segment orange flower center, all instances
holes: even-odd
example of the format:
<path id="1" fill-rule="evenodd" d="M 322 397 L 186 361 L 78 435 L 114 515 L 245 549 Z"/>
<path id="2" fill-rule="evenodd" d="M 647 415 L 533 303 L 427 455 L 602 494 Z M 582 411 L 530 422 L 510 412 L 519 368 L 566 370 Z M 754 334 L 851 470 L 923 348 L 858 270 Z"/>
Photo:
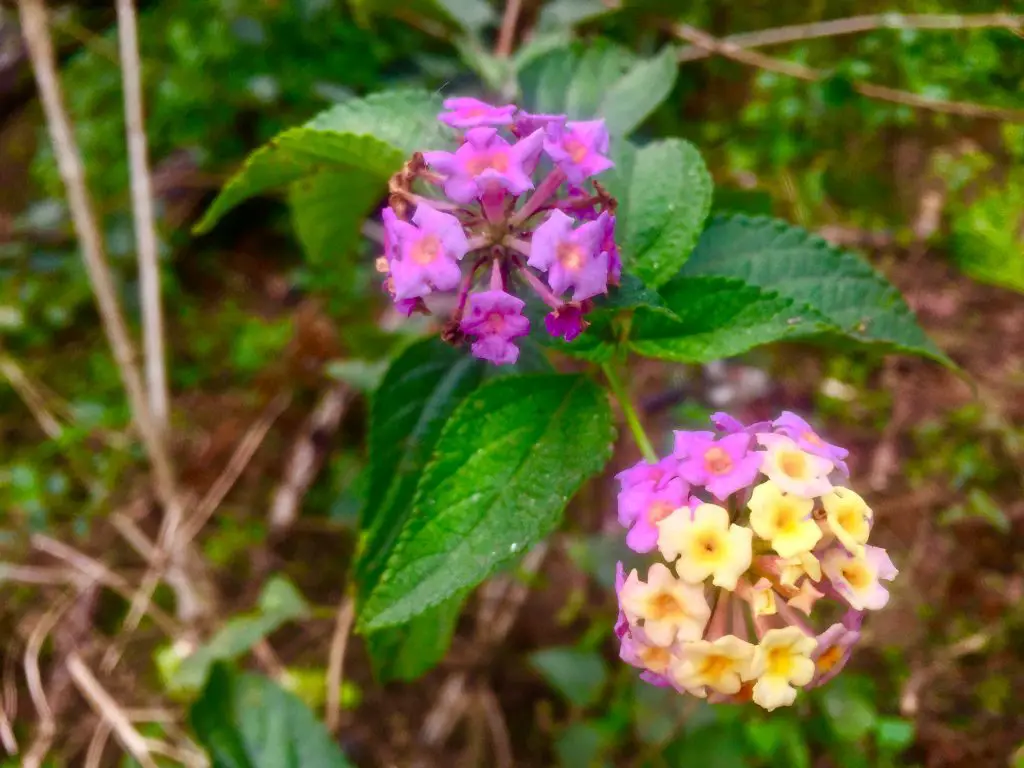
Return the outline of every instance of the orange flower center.
<path id="1" fill-rule="evenodd" d="M 440 240 L 437 235 L 429 234 L 421 238 L 413 247 L 411 251 L 411 257 L 417 264 L 424 265 L 430 264 L 437 258 L 441 251 L 442 246 Z"/>
<path id="2" fill-rule="evenodd" d="M 807 466 L 806 458 L 803 453 L 795 451 L 786 451 L 781 454 L 779 458 L 779 465 L 781 470 L 789 477 L 801 477 L 806 474 Z"/>
<path id="3" fill-rule="evenodd" d="M 563 141 L 563 147 L 569 155 L 571 160 L 575 163 L 580 163 L 586 158 L 589 152 L 589 148 L 581 141 L 575 137 L 571 136 Z"/>
<path id="4" fill-rule="evenodd" d="M 656 501 L 648 508 L 648 519 L 651 524 L 656 524 L 671 514 L 674 510 L 673 504 L 663 501 Z"/>
<path id="5" fill-rule="evenodd" d="M 563 241 L 557 248 L 557 256 L 562 265 L 567 269 L 571 271 L 579 270 L 583 266 L 584 260 L 584 254 L 581 248 L 577 245 Z"/>
<path id="6" fill-rule="evenodd" d="M 824 652 L 817 660 L 816 666 L 819 671 L 823 673 L 829 671 L 842 657 L 844 652 L 842 648 L 838 646 L 833 646 Z"/>
<path id="7" fill-rule="evenodd" d="M 648 612 L 647 618 L 655 621 L 659 621 L 669 617 L 679 615 L 682 611 L 681 606 L 676 598 L 672 594 L 663 591 L 659 593 L 651 599 Z"/>
<path id="8" fill-rule="evenodd" d="M 467 170 L 473 175 L 478 175 L 487 170 L 494 170 L 500 173 L 507 172 L 509 165 L 509 160 L 507 152 L 503 150 L 498 150 L 491 152 L 482 152 L 467 161 Z"/>
<path id="9" fill-rule="evenodd" d="M 708 472 L 718 475 L 727 473 L 732 470 L 734 465 L 732 459 L 726 451 L 720 447 L 714 446 L 705 453 L 704 460 L 705 466 Z"/>

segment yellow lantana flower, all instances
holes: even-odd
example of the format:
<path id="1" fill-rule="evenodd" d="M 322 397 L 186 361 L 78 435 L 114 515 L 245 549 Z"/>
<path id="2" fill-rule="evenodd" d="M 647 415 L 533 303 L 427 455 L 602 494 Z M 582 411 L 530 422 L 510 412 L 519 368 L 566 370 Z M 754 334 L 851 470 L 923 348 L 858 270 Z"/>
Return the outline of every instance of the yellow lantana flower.
<path id="1" fill-rule="evenodd" d="M 758 442 L 767 449 L 761 468 L 762 473 L 785 492 L 805 498 L 811 498 L 828 493 L 833 488 L 827 476 L 835 469 L 831 461 L 804 451 L 792 439 L 776 434 L 759 434 Z"/>
<path id="2" fill-rule="evenodd" d="M 813 500 L 785 493 L 776 483 L 769 481 L 754 488 L 749 503 L 751 527 L 758 536 L 769 541 L 777 553 L 785 559 L 811 550 L 822 537 L 821 529 L 811 516 Z"/>
<path id="3" fill-rule="evenodd" d="M 836 487 L 832 492 L 822 497 L 822 503 L 826 512 L 826 520 L 830 531 L 848 551 L 857 556 L 864 556 L 864 547 L 869 537 L 872 512 L 862 497 L 848 488 Z"/>
<path id="4" fill-rule="evenodd" d="M 661 563 L 654 563 L 649 569 L 647 583 L 641 582 L 635 568 L 628 576 L 620 592 L 621 608 L 631 624 L 643 621 L 643 629 L 651 642 L 660 646 L 668 646 L 677 641 L 701 639 L 710 614 L 710 609 L 705 597 L 702 585 L 689 584 L 674 577 L 669 568 Z"/>
<path id="5" fill-rule="evenodd" d="M 729 512 L 718 505 L 702 504 L 692 511 L 687 507 L 680 508 L 658 523 L 659 533 L 658 548 L 669 563 L 677 560 L 676 571 L 680 578 L 691 583 L 700 583 L 711 575 L 714 585 L 731 590 L 735 589 L 738 579 L 750 566 L 752 559 L 752 531 L 745 527 L 730 523 Z"/>
<path id="6" fill-rule="evenodd" d="M 722 694 L 731 695 L 739 691 L 743 681 L 752 679 L 751 672 L 755 646 L 732 635 L 726 635 L 712 642 L 703 640 L 685 643 L 669 669 L 669 675 L 679 686 L 699 696 L 705 696 L 707 688 Z"/>
<path id="7" fill-rule="evenodd" d="M 753 701 L 770 711 L 778 707 L 791 705 L 796 698 L 796 688 L 810 682 L 815 672 L 815 665 L 810 656 L 817 646 L 817 641 L 795 626 L 789 626 L 784 628 L 767 630 L 755 650 L 750 676 L 758 679 L 753 688 Z"/>

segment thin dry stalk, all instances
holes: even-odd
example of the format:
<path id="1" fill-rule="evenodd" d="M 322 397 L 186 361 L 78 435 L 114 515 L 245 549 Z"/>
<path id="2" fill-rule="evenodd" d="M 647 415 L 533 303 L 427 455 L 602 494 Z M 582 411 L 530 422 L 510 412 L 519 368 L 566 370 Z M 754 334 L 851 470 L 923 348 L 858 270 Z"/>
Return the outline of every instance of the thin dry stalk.
<path id="1" fill-rule="evenodd" d="M 43 0 L 19 0 L 22 28 L 60 173 L 65 186 L 72 218 L 102 322 L 127 394 L 136 426 L 152 465 L 158 494 L 168 513 L 177 504 L 174 477 L 170 457 L 149 406 L 142 377 L 136 364 L 137 355 L 118 301 L 111 270 L 104 251 L 102 238 L 85 180 L 83 164 L 65 107 Z"/>
<path id="2" fill-rule="evenodd" d="M 817 82 L 827 77 L 829 72 L 752 51 L 726 39 L 719 39 L 687 24 L 676 24 L 671 28 L 677 37 L 690 43 L 711 54 L 716 54 L 747 65 L 810 82 Z M 854 81 L 851 87 L 863 96 L 931 111 L 965 117 L 1003 120 L 1009 122 L 1024 123 L 1024 110 L 994 107 L 967 102 L 931 99 L 906 91 L 864 82 Z"/>
<path id="3" fill-rule="evenodd" d="M 132 207 L 137 250 L 144 340 L 144 359 L 150 406 L 156 426 L 166 434 L 168 424 L 169 404 L 157 236 L 143 111 L 140 62 L 135 9 L 132 0 L 117 0 L 118 35 L 123 85 L 127 141 L 130 166 Z"/>
<path id="4" fill-rule="evenodd" d="M 514 44 L 515 33 L 522 6 L 521 0 L 507 0 L 495 49 L 495 55 L 500 58 L 507 58 L 511 55 Z"/>
<path id="5" fill-rule="evenodd" d="M 19 750 L 19 746 L 6 712 L 0 707 L 0 743 L 9 757 L 18 754 Z"/>
<path id="6" fill-rule="evenodd" d="M 67 563 L 87 577 L 88 581 L 100 583 L 130 602 L 134 595 L 134 588 L 128 581 L 99 561 L 70 546 L 43 534 L 32 534 L 31 544 L 35 548 Z M 172 639 L 180 636 L 182 629 L 177 622 L 156 605 L 149 605 L 148 613 L 158 627 Z"/>
<path id="7" fill-rule="evenodd" d="M 189 541 L 196 537 L 233 487 L 266 437 L 273 424 L 284 411 L 290 402 L 290 395 L 282 394 L 274 398 L 268 405 L 258 420 L 252 425 L 239 443 L 225 468 L 196 507 L 193 513 L 183 526 L 181 538 Z"/>
<path id="8" fill-rule="evenodd" d="M 337 614 L 334 631 L 329 652 L 326 686 L 325 720 L 327 728 L 332 734 L 336 732 L 340 724 L 340 700 L 344 659 L 354 618 L 354 601 L 349 597 L 343 600 Z"/>
<path id="9" fill-rule="evenodd" d="M 494 765 L 498 768 L 514 768 L 514 759 L 508 727 L 499 702 L 492 689 L 485 685 L 477 694 L 479 702 L 488 726 L 494 751 Z"/>
<path id="10" fill-rule="evenodd" d="M 85 768 L 100 768 L 102 761 L 103 753 L 113 727 L 105 720 L 101 720 L 95 731 L 87 749 L 84 764 Z"/>
<path id="11" fill-rule="evenodd" d="M 67 569 L 47 568 L 37 566 L 17 565 L 0 561 L 0 581 L 9 580 L 25 584 L 42 585 L 74 584 L 81 580 L 75 573 Z"/>
<path id="12" fill-rule="evenodd" d="M 158 765 L 152 756 L 150 742 L 135 729 L 123 710 L 102 686 L 80 657 L 76 651 L 67 656 L 66 663 L 68 671 L 75 685 L 99 716 L 110 725 L 115 736 L 122 745 L 143 768 L 157 768 Z"/>
<path id="13" fill-rule="evenodd" d="M 851 17 L 768 29 L 731 35 L 721 38 L 722 42 L 736 45 L 743 48 L 755 48 L 860 33 L 882 29 L 908 29 L 953 30 L 989 28 L 1004 28 L 1013 31 L 1024 27 L 1024 17 L 1004 13 L 967 15 L 884 13 Z M 681 48 L 677 55 L 679 62 L 688 62 L 706 58 L 713 53 L 697 45 Z"/>
<path id="14" fill-rule="evenodd" d="M 40 654 L 45 640 L 74 600 L 74 595 L 67 594 L 45 613 L 36 624 L 27 639 L 23 662 L 26 681 L 30 697 L 39 716 L 39 722 L 34 740 L 23 762 L 24 768 L 39 768 L 43 763 L 49 751 L 56 733 L 56 722 L 44 688 L 39 661 Z"/>
<path id="15" fill-rule="evenodd" d="M 319 470 L 324 454 L 322 447 L 323 438 L 332 434 L 337 430 L 348 402 L 349 392 L 347 385 L 339 383 L 331 387 L 324 393 L 306 421 L 292 449 L 286 465 L 283 478 L 274 495 L 268 515 L 268 522 L 272 534 L 277 534 L 291 527 L 298 515 L 301 501 Z"/>
<path id="16" fill-rule="evenodd" d="M 32 413 L 43 432 L 51 439 L 57 439 L 62 433 L 61 424 L 47 406 L 46 399 L 14 359 L 4 354 L 0 354 L 0 371 L 5 377 Z"/>

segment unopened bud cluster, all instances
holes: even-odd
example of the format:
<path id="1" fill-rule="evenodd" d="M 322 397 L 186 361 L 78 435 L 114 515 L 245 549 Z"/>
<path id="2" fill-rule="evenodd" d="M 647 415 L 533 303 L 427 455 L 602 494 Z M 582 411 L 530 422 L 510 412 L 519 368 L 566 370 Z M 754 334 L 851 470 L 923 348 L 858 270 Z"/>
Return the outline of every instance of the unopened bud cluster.
<path id="1" fill-rule="evenodd" d="M 591 300 L 619 281 L 621 265 L 615 242 L 615 202 L 592 177 L 613 166 L 607 157 L 608 137 L 603 121 L 570 122 L 564 115 L 529 114 L 510 105 L 496 107 L 468 97 L 447 99 L 438 120 L 460 131 L 461 144 L 455 152 L 418 152 L 391 181 L 389 206 L 383 211 L 384 253 L 377 265 L 400 312 L 430 312 L 425 299 L 432 293 L 455 292 L 455 310 L 445 327 L 444 337 L 455 344 L 468 336 L 474 356 L 498 364 L 513 364 L 520 355 L 516 340 L 530 333 L 530 321 L 522 314 L 526 303 L 514 293 L 527 286 L 549 307 L 544 323 L 549 334 L 570 341 L 584 331 Z M 426 186 L 427 195 L 415 190 L 417 181 Z"/>
<path id="2" fill-rule="evenodd" d="M 618 567 L 617 586 L 620 612 L 615 631 L 621 643 L 621 659 L 641 670 L 646 681 L 721 703 L 751 700 L 768 710 L 794 703 L 798 689 L 819 686 L 841 671 L 859 637 L 864 612 L 884 608 L 890 595 L 883 583 L 898 575 L 885 549 L 867 544 L 874 515 L 862 498 L 848 487 L 847 451 L 822 439 L 803 418 L 786 411 L 777 420 L 745 426 L 723 412 L 711 416 L 716 431 L 676 431 L 674 452 L 656 463 L 642 462 L 619 474 L 618 516 L 630 548 L 639 553 L 659 553 L 664 560 L 651 565 L 645 575 Z"/>

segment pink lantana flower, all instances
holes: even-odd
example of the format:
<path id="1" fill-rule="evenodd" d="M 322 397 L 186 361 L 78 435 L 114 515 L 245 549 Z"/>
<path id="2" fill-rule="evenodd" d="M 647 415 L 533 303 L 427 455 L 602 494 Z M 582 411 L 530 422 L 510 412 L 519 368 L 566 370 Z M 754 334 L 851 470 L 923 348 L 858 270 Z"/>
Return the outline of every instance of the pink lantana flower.
<path id="1" fill-rule="evenodd" d="M 519 351 L 513 340 L 528 334 L 530 325 L 528 319 L 521 314 L 526 302 L 502 290 L 490 290 L 470 294 L 468 302 L 468 309 L 460 324 L 462 331 L 477 338 L 472 347 L 473 354 L 477 357 L 500 365 L 513 364 L 518 360 Z"/>
<path id="2" fill-rule="evenodd" d="M 469 97 L 448 98 L 443 102 L 443 106 L 450 111 L 441 113 L 437 119 L 455 128 L 467 129 L 482 126 L 508 125 L 512 123 L 517 109 L 515 105 L 493 106 L 477 99 Z"/>
<path id="3" fill-rule="evenodd" d="M 652 552 L 657 546 L 659 532 L 657 524 L 677 509 L 686 505 L 688 488 L 681 479 L 675 478 L 668 481 L 663 487 L 659 488 L 652 482 L 638 484 L 620 493 L 618 517 L 620 524 L 631 529 L 626 537 L 626 544 L 633 550 L 640 553 Z"/>
<path id="4" fill-rule="evenodd" d="M 612 168 L 615 164 L 603 154 L 608 151 L 609 137 L 603 120 L 561 123 L 552 122 L 547 125 L 543 149 L 572 184 L 580 184 L 585 179 Z"/>
<path id="5" fill-rule="evenodd" d="M 543 132 L 538 131 L 511 145 L 492 127 L 476 127 L 466 132 L 464 144 L 454 153 L 435 151 L 424 153 L 424 159 L 432 169 L 446 176 L 444 190 L 447 196 L 457 203 L 468 203 L 486 194 L 504 191 L 517 196 L 535 187 L 528 173 L 540 153 L 543 141 Z"/>
<path id="6" fill-rule="evenodd" d="M 750 435 L 739 433 L 726 436 L 716 440 L 711 433 L 685 432 L 676 435 L 676 456 L 680 459 L 679 474 L 692 485 L 705 487 L 716 499 L 723 500 L 739 490 L 751 485 L 758 474 L 761 464 L 761 454 L 749 450 L 753 439 Z"/>
<path id="7" fill-rule="evenodd" d="M 394 298 L 399 301 L 421 297 L 435 290 L 444 291 L 454 289 L 460 282 L 461 272 L 457 264 L 469 250 L 468 242 L 461 223 L 456 217 L 439 211 L 422 202 L 417 208 L 411 223 L 395 219 L 385 222 L 385 229 L 396 242 L 400 258 L 392 258 L 389 265 L 393 282 Z"/>
<path id="8" fill-rule="evenodd" d="M 573 219 L 558 210 L 553 210 L 543 224 L 538 227 L 534 233 L 530 254 L 527 264 L 541 271 L 547 271 L 550 288 L 558 296 L 573 288 L 573 301 L 581 301 L 607 292 L 609 272 L 609 257 L 607 252 L 599 250 L 603 237 L 603 224 L 596 221 L 587 222 L 573 231 Z"/>

